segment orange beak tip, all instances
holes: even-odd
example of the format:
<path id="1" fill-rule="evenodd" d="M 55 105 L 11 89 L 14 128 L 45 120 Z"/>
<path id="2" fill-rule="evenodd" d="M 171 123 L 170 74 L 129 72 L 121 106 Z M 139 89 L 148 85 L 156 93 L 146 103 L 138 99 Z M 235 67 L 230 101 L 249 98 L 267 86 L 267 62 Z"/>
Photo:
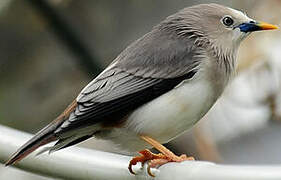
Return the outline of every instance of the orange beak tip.
<path id="1" fill-rule="evenodd" d="M 274 30 L 280 28 L 278 26 L 263 22 L 261 22 L 257 24 L 261 29 L 262 30 Z"/>

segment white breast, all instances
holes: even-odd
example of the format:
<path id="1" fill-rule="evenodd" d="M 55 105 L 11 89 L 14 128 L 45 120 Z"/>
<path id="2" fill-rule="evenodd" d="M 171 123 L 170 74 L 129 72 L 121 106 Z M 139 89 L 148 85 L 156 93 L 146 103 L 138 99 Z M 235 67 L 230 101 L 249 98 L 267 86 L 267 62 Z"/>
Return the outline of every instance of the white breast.
<path id="1" fill-rule="evenodd" d="M 150 136 L 163 143 L 167 142 L 173 138 L 174 138 L 193 126 L 197 121 L 201 119 L 204 114 L 209 110 L 214 103 L 216 99 L 215 94 L 209 82 L 203 78 L 198 77 L 190 81 L 183 82 L 178 86 L 169 92 L 159 97 L 145 105 L 139 108 L 135 111 L 129 116 L 128 123 L 126 127 L 135 132 L 139 134 L 144 134 Z"/>

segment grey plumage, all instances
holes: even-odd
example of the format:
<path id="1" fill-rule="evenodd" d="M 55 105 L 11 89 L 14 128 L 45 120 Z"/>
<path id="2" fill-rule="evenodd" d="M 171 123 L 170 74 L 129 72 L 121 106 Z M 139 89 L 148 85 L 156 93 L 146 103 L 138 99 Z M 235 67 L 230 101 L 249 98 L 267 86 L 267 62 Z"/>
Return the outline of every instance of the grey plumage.
<path id="1" fill-rule="evenodd" d="M 245 28 L 245 24 L 252 20 L 238 11 L 216 4 L 204 4 L 186 8 L 165 19 L 148 33 L 130 45 L 97 77 L 81 91 L 77 98 L 61 116 L 50 125 L 39 133 L 30 141 L 17 151 L 7 163 L 9 165 L 21 159 L 40 146 L 51 141 L 58 140 L 55 146 L 49 150 L 53 151 L 58 150 L 80 142 L 94 136 L 110 139 L 111 138 L 123 145 L 134 144 L 137 148 L 146 146 L 137 137 L 141 132 L 153 136 L 161 142 L 168 141 L 184 131 L 201 118 L 210 108 L 222 92 L 235 70 L 237 49 L 241 41 L 248 35 L 247 31 L 252 29 L 253 31 L 258 29 L 252 25 Z M 173 117 L 173 113 L 178 112 L 173 105 L 178 106 L 173 100 L 181 101 L 181 95 L 184 101 L 180 105 L 193 105 L 191 101 L 199 101 L 194 103 L 197 108 L 183 109 L 182 113 L 175 119 L 175 123 L 180 123 L 173 129 L 169 129 L 168 119 L 161 120 L 160 115 L 148 114 L 151 107 L 161 112 L 160 105 L 154 102 L 163 103 L 163 105 L 169 106 L 166 118 Z M 157 123 L 161 123 L 162 133 L 149 128 L 145 121 L 150 118 Z M 235 23 L 230 26 L 224 26 L 222 20 L 225 16 L 230 16 Z M 199 87 L 198 91 L 206 94 L 196 94 L 193 100 L 193 95 L 188 93 L 197 91 L 195 87 Z M 138 115 L 141 111 L 148 112 L 143 117 Z M 185 123 L 182 115 L 186 115 L 189 119 Z M 130 143 L 122 142 L 122 137 Z M 176 95 L 175 91 L 179 91 L 180 97 Z M 128 135 L 133 137 L 130 139 L 126 139 Z M 166 133 L 167 138 L 162 134 Z"/>
<path id="2" fill-rule="evenodd" d="M 88 119 L 94 117 L 91 123 L 99 123 L 94 119 L 105 121 L 106 118 L 102 119 L 98 118 L 98 113 L 91 113 L 94 115 L 87 116 L 87 113 L 91 112 L 92 109 L 99 108 L 103 103 L 112 101 L 122 97 L 123 98 L 134 93 L 139 92 L 156 84 L 163 82 L 168 79 L 172 81 L 174 79 L 188 74 L 191 72 L 196 72 L 202 59 L 202 54 L 206 51 L 195 43 L 204 40 L 199 37 L 194 35 L 192 30 L 188 33 L 185 32 L 185 36 L 178 34 L 180 30 L 184 30 L 181 24 L 184 19 L 180 21 L 177 13 L 173 18 L 169 17 L 161 23 L 153 28 L 153 30 L 132 44 L 127 48 L 113 61 L 111 65 L 86 87 L 80 94 L 77 99 L 78 106 L 75 112 L 72 113 L 68 121 L 67 121 L 55 132 L 59 134 L 61 130 L 66 131 L 68 127 L 71 123 L 75 124 L 84 116 Z M 171 88 L 175 87 L 178 83 L 175 79 L 175 83 Z M 170 88 L 158 95 L 158 96 L 171 89 Z M 102 114 L 106 114 L 106 111 L 101 111 Z M 165 24 L 170 24 L 170 28 Z M 87 123 L 82 122 L 84 126 Z M 120 107 L 120 104 L 115 105 Z M 138 104 L 138 106 L 144 103 Z M 173 29 L 171 24 L 173 24 Z M 93 105 L 98 103 L 98 105 Z"/>

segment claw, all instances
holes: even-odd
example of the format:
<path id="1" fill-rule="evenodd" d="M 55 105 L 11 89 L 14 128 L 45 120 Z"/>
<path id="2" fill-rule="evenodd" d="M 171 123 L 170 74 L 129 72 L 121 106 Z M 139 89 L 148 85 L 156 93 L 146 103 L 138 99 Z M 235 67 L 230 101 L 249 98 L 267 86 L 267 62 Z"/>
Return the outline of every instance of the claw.
<path id="1" fill-rule="evenodd" d="M 136 173 L 132 170 L 132 166 L 137 164 L 133 162 L 132 163 L 132 159 L 129 164 L 128 168 L 130 172 L 130 173 L 136 175 Z"/>
<path id="2" fill-rule="evenodd" d="M 146 161 L 151 159 L 152 157 L 151 153 L 152 154 L 149 150 L 146 150 L 148 149 L 138 152 L 142 155 L 134 157 L 130 162 L 128 168 L 131 173 L 135 175 L 137 174 L 132 170 L 132 166 L 138 164 L 136 163 L 140 162 L 142 163 L 142 167 Z"/>
<path id="3" fill-rule="evenodd" d="M 151 172 L 151 168 L 156 168 L 160 166 L 169 162 L 181 162 L 187 160 L 194 160 L 194 158 L 192 157 L 187 157 L 186 155 L 176 156 L 177 155 L 170 156 L 166 156 L 161 153 L 157 154 L 155 154 L 146 149 L 147 150 L 145 150 L 138 152 L 142 155 L 134 157 L 130 162 L 128 168 L 131 173 L 135 175 L 137 174 L 132 170 L 132 166 L 138 164 L 136 163 L 141 162 L 143 167 L 145 162 L 149 161 L 147 168 L 147 171 L 150 176 L 155 177 L 155 175 Z"/>
<path id="4" fill-rule="evenodd" d="M 136 173 L 132 170 L 132 166 L 135 165 L 139 162 L 141 162 L 143 167 L 144 163 L 150 160 L 157 159 L 163 159 L 167 157 L 165 156 L 164 155 L 160 153 L 161 154 L 155 154 L 146 149 L 144 150 L 139 152 L 140 156 L 137 156 L 132 159 L 129 164 L 128 168 L 131 173 L 135 175 Z M 152 176 L 153 176 L 152 173 L 149 174 Z M 147 167 L 150 169 L 149 166 Z M 150 170 L 148 171 L 151 172 Z"/>
<path id="5" fill-rule="evenodd" d="M 151 171 L 151 166 L 149 164 L 147 167 L 147 172 L 151 177 L 155 177 L 155 176 Z"/>

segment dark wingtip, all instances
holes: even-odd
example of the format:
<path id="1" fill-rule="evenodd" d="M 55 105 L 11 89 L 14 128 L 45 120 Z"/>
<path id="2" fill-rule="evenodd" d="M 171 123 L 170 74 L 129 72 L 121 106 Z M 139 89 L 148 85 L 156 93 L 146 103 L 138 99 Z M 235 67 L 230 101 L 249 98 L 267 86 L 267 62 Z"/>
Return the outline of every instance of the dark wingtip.
<path id="1" fill-rule="evenodd" d="M 14 164 L 21 160 L 34 151 L 41 146 L 45 145 L 46 144 L 55 140 L 56 140 L 56 137 L 54 136 L 49 136 L 51 137 L 46 137 L 41 140 L 32 142 L 33 139 L 31 139 L 31 142 L 29 141 L 24 145 L 18 151 L 12 155 L 10 159 L 4 164 L 6 167 Z"/>
<path id="2" fill-rule="evenodd" d="M 9 160 L 3 164 L 5 165 L 3 166 L 7 167 L 13 164 L 11 161 L 13 160 Z"/>
<path id="3" fill-rule="evenodd" d="M 14 153 L 8 161 L 3 165 L 8 166 L 12 165 L 21 160 L 34 151 L 41 146 L 42 146 L 50 142 L 57 140 L 57 137 L 53 133 L 57 128 L 59 126 L 64 122 L 64 118 L 69 116 L 70 113 L 74 110 L 77 105 L 76 101 L 73 101 L 69 106 L 63 113 L 62 115 L 61 115 L 48 125 L 40 131 L 27 142 L 22 146 L 20 147 L 18 151 Z"/>
<path id="4" fill-rule="evenodd" d="M 10 166 L 14 164 L 18 161 L 20 160 L 16 158 L 10 158 L 9 160 L 4 163 L 5 168 L 6 167 Z"/>
<path id="5" fill-rule="evenodd" d="M 34 147 L 32 147 L 32 148 L 25 151 L 21 151 L 17 152 L 11 156 L 11 158 L 4 164 L 6 167 L 14 164 L 21 160 L 29 154 L 39 147 L 40 146 L 36 147 L 38 146 Z"/>

